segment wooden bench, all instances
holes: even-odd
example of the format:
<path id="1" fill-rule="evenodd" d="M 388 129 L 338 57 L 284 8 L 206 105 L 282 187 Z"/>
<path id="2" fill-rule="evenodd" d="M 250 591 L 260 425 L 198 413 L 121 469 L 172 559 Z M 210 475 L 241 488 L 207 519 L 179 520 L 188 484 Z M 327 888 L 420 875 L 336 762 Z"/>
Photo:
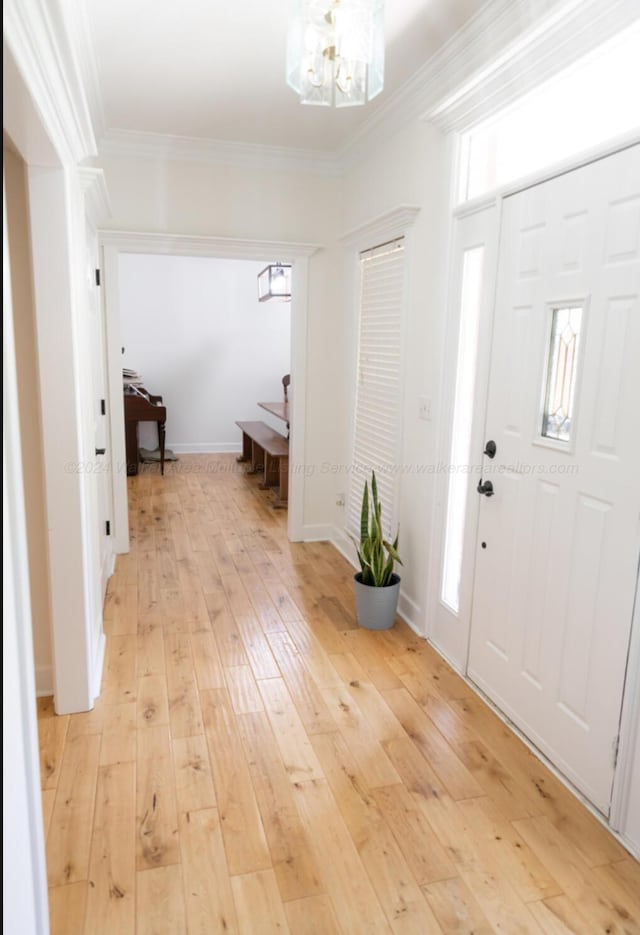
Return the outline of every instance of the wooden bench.
<path id="1" fill-rule="evenodd" d="M 242 455 L 237 458 L 238 462 L 248 462 L 250 466 L 248 473 L 252 474 L 263 471 L 263 481 L 258 485 L 262 489 L 276 489 L 275 507 L 286 507 L 288 502 L 289 446 L 289 441 L 265 423 L 260 421 L 242 422 L 235 423 L 242 430 Z"/>

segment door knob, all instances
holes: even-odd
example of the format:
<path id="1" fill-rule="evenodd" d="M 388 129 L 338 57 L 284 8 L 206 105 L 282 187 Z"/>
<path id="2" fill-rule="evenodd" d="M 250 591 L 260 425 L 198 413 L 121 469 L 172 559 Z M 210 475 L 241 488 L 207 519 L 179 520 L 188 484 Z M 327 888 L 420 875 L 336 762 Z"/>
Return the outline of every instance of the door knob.
<path id="1" fill-rule="evenodd" d="M 495 456 L 497 449 L 495 441 L 491 440 L 487 441 L 485 446 L 484 453 L 488 458 L 493 459 Z"/>
<path id="2" fill-rule="evenodd" d="M 494 491 L 492 482 L 488 481 L 484 482 L 481 479 L 477 487 L 477 493 L 490 497 L 494 495 Z"/>

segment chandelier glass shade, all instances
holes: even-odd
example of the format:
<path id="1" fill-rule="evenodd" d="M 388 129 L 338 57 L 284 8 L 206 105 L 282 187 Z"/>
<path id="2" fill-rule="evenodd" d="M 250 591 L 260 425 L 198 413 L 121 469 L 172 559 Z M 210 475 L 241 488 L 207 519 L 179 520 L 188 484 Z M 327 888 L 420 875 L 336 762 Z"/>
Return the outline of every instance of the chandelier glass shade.
<path id="1" fill-rule="evenodd" d="M 345 107 L 365 104 L 381 93 L 384 83 L 384 49 L 383 0 L 296 0 L 296 11 L 289 28 L 287 52 L 287 84 L 300 95 L 301 103 L 325 106 Z"/>

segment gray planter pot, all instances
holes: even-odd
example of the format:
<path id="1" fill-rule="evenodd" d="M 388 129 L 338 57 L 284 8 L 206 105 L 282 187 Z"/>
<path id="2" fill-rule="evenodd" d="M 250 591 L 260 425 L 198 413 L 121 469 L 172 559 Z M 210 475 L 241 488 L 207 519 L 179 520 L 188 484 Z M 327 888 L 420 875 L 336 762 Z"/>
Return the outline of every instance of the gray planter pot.
<path id="1" fill-rule="evenodd" d="M 391 584 L 385 587 L 377 587 L 363 584 L 361 580 L 361 572 L 354 575 L 354 583 L 356 599 L 357 620 L 361 627 L 373 630 L 382 630 L 391 628 L 394 624 L 399 594 L 400 578 L 396 573 L 392 575 Z"/>

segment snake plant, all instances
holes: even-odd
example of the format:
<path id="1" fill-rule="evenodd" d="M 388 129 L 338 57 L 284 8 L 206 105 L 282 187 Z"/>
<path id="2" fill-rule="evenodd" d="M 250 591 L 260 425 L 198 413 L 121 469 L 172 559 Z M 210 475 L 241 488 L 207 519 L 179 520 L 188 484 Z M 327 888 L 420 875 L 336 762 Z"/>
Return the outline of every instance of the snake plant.
<path id="1" fill-rule="evenodd" d="M 361 580 L 363 584 L 378 587 L 384 587 L 390 584 L 395 562 L 402 563 L 397 551 L 399 533 L 392 544 L 383 537 L 381 518 L 381 505 L 379 501 L 375 473 L 372 471 L 371 486 L 371 497 L 369 497 L 369 484 L 365 481 L 361 510 L 360 539 L 356 544 L 361 570 Z"/>

